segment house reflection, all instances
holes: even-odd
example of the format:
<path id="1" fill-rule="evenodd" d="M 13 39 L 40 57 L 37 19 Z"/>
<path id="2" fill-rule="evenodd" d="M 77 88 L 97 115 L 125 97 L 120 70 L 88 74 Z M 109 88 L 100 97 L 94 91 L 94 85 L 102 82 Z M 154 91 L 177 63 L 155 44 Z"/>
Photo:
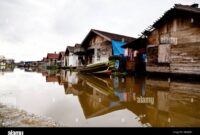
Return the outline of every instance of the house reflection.
<path id="1" fill-rule="evenodd" d="M 200 126 L 200 94 L 199 92 L 200 88 L 200 84 L 192 82 L 186 82 L 174 81 L 168 82 L 168 80 L 160 80 L 140 78 L 136 78 L 128 76 L 126 77 L 115 77 L 111 78 L 105 77 L 100 77 L 81 75 L 77 75 L 78 82 L 71 85 L 65 86 L 65 91 L 67 87 L 68 94 L 73 94 L 77 96 L 82 107 L 85 117 L 88 118 L 96 117 L 102 115 L 115 111 L 123 109 L 127 109 L 138 116 L 140 122 L 148 126 L 160 127 L 181 126 Z"/>
<path id="2" fill-rule="evenodd" d="M 176 126 L 186 127 L 190 126 L 195 127 L 199 127 L 200 125 L 200 91 L 199 93 L 200 88 L 200 84 L 197 82 L 174 81 L 159 80 L 151 79 L 147 79 L 146 82 L 146 95 L 149 96 L 154 96 L 155 98 L 155 104 L 153 105 L 146 105 L 146 113 L 147 119 L 151 124 L 153 126 Z"/>
<path id="3" fill-rule="evenodd" d="M 62 73 L 60 77 L 61 77 L 62 82 L 64 86 L 65 92 L 67 94 L 71 94 L 76 95 L 76 96 L 80 94 L 79 89 L 78 91 L 75 87 L 74 89 L 75 85 L 79 84 L 78 83 L 78 79 L 79 81 L 77 74 L 77 72 L 73 72 L 62 70 L 61 73 Z"/>
<path id="4" fill-rule="evenodd" d="M 0 75 L 4 75 L 6 73 L 10 73 L 14 71 L 14 67 L 12 66 L 0 66 Z"/>
<path id="5" fill-rule="evenodd" d="M 200 126 L 200 84 L 197 82 L 188 82 L 175 80 L 171 80 L 165 79 L 165 80 L 150 78 L 137 78 L 132 76 L 120 77 L 101 77 L 78 74 L 77 72 L 71 72 L 63 70 L 53 72 L 47 72 L 43 73 L 46 77 L 47 82 L 58 82 L 59 84 L 64 86 L 65 94 L 71 94 L 78 97 L 81 106 L 86 119 L 92 118 L 119 110 L 126 109 L 136 115 L 138 119 L 143 125 L 157 127 L 169 127 L 173 126 L 177 127 L 187 127 L 191 126 L 195 127 Z"/>
<path id="6" fill-rule="evenodd" d="M 46 82 L 49 83 L 59 83 L 60 74 L 58 70 L 44 70 L 43 72 L 42 70 L 42 75 L 46 78 Z"/>
<path id="7" fill-rule="evenodd" d="M 58 74 L 59 72 L 58 77 L 58 81 L 59 85 L 64 85 L 66 81 L 65 80 L 65 70 L 59 70 Z"/>
<path id="8" fill-rule="evenodd" d="M 117 110 L 123 109 L 124 107 L 120 104 L 119 103 L 113 104 L 118 101 L 119 101 L 119 98 L 115 95 L 113 90 L 112 89 L 109 79 L 105 80 L 104 80 L 100 78 L 89 76 L 84 76 L 80 75 L 80 77 L 82 81 L 82 90 L 84 91 L 82 95 L 79 95 L 79 101 L 83 109 L 84 114 L 86 118 L 90 118 L 106 114 L 107 113 Z"/>
<path id="9" fill-rule="evenodd" d="M 133 103 L 131 102 L 136 102 L 136 96 L 141 96 L 142 91 L 141 93 L 140 88 L 144 87 L 144 78 L 139 81 L 140 83 L 135 84 L 135 79 L 132 77 L 124 77 L 126 78 L 118 77 L 111 78 L 105 77 L 100 77 L 85 75 L 77 74 L 78 81 L 75 82 L 77 83 L 64 83 L 65 93 L 68 94 L 72 94 L 76 96 L 78 96 L 79 101 L 82 107 L 84 114 L 86 118 L 90 118 L 106 114 L 115 111 L 123 109 L 129 109 L 131 105 L 130 106 L 128 105 Z M 136 89 L 133 88 L 136 87 Z"/>

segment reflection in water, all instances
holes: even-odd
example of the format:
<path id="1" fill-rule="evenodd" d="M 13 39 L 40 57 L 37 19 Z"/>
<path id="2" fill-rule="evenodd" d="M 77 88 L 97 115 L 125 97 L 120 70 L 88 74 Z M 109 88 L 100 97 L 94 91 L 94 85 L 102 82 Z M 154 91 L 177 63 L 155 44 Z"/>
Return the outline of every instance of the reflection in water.
<path id="1" fill-rule="evenodd" d="M 0 76 L 5 74 L 6 73 L 10 73 L 14 71 L 14 67 L 12 66 L 0 66 Z"/>
<path id="2" fill-rule="evenodd" d="M 167 80 L 157 80 L 149 78 L 148 79 L 142 78 L 135 78 L 130 76 L 122 77 L 100 77 L 85 75 L 78 74 L 75 72 L 71 73 L 63 70 L 60 71 L 60 76 L 54 78 L 59 78 L 59 84 L 63 85 L 65 90 L 65 94 L 73 94 L 74 96 L 78 96 L 79 101 L 82 107 L 86 119 L 99 116 L 115 111 L 123 109 L 127 109 L 138 116 L 140 122 L 146 125 L 159 127 L 170 126 L 200 126 L 200 84 L 196 83 L 189 83 L 177 81 L 173 81 L 169 82 Z"/>
<path id="3" fill-rule="evenodd" d="M 50 85 L 52 82 L 57 83 L 64 88 L 64 93 L 67 95 L 72 95 L 77 98 L 79 102 L 83 112 L 84 117 L 88 122 L 90 121 L 99 122 L 99 118 L 105 118 L 105 116 L 110 117 L 108 118 L 116 117 L 112 112 L 120 112 L 120 110 L 127 110 L 132 113 L 132 118 L 129 120 L 137 120 L 139 124 L 137 126 L 169 127 L 174 126 L 184 126 L 188 127 L 192 126 L 199 127 L 200 125 L 200 84 L 193 82 L 175 81 L 161 80 L 150 78 L 137 78 L 132 76 L 120 77 L 101 77 L 78 74 L 77 72 L 71 72 L 63 70 L 56 70 L 48 71 L 40 69 L 37 69 L 33 71 L 43 74 L 41 75 L 46 78 L 46 82 Z M 125 118 L 121 118 L 122 124 L 119 126 L 125 126 L 123 122 Z M 120 116 L 126 115 L 122 111 Z M 69 115 L 73 115 L 73 111 L 67 110 L 72 113 Z M 127 126 L 134 126 L 132 123 Z M 106 124 L 103 126 L 112 126 Z M 26 70 L 24 71 L 30 72 L 30 70 Z M 55 113 L 59 115 L 59 112 Z M 68 113 L 67 111 L 62 113 Z M 108 114 L 113 114 L 108 116 Z M 113 125 L 115 124 L 113 121 Z"/>
<path id="4" fill-rule="evenodd" d="M 146 92 L 147 96 L 151 95 L 155 97 L 155 105 L 148 105 L 146 106 L 147 112 L 147 120 L 151 121 L 151 125 L 154 126 L 200 126 L 200 84 L 198 83 L 193 83 L 177 81 L 172 81 L 172 82 L 157 80 L 147 79 L 146 84 Z"/>

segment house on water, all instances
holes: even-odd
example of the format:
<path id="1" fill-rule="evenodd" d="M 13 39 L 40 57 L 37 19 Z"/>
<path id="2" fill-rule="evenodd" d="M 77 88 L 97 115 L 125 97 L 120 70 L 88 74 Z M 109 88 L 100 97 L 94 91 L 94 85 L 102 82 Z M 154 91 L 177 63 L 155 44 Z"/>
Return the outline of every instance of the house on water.
<path id="1" fill-rule="evenodd" d="M 85 65 L 98 63 L 101 62 L 107 62 L 110 56 L 119 55 L 124 55 L 124 49 L 120 47 L 125 44 L 134 40 L 134 39 L 135 38 L 122 35 L 116 34 L 98 30 L 93 29 L 92 28 L 81 44 L 81 46 L 85 51 L 85 56 L 84 63 Z"/>
<path id="2" fill-rule="evenodd" d="M 198 8 L 198 4 L 189 5 L 185 5 L 175 4 L 175 6 L 164 13 L 164 15 L 159 19 L 148 29 L 142 33 L 147 37 L 147 61 L 146 70 L 149 72 L 166 73 L 194 75 L 200 75 L 200 8 Z"/>
<path id="3" fill-rule="evenodd" d="M 78 55 L 74 54 L 74 51 L 75 47 L 71 46 L 67 46 L 65 53 L 64 62 L 65 67 L 73 67 L 73 68 L 77 67 L 78 63 Z"/>
<path id="4" fill-rule="evenodd" d="M 146 51 L 147 39 L 144 37 L 140 37 L 138 38 L 133 41 L 126 44 L 121 47 L 126 48 L 126 52 L 128 52 L 124 55 L 127 57 L 126 68 L 127 71 L 130 72 L 145 73 L 146 59 Z"/>
<path id="5" fill-rule="evenodd" d="M 45 68 L 47 67 L 48 59 L 45 57 L 43 57 L 43 59 L 41 61 L 40 67 Z"/>
<path id="6" fill-rule="evenodd" d="M 10 65 L 14 65 L 15 61 L 14 59 L 6 59 L 6 64 L 12 66 Z"/>
<path id="7" fill-rule="evenodd" d="M 3 56 L 0 56 L 0 66 L 13 66 L 15 63 L 14 59 L 8 59 Z"/>
<path id="8" fill-rule="evenodd" d="M 59 52 L 58 63 L 59 68 L 60 67 L 64 67 L 64 62 L 65 52 L 63 51 L 61 52 Z"/>
<path id="9" fill-rule="evenodd" d="M 5 66 L 6 64 L 6 60 L 4 56 L 0 56 L 0 66 Z"/>
<path id="10" fill-rule="evenodd" d="M 78 60 L 77 58 L 78 61 L 76 62 L 78 67 L 80 67 L 84 65 L 85 64 L 84 61 L 85 55 L 85 51 L 83 47 L 81 47 L 81 44 L 75 44 L 74 49 L 74 54 L 78 56 Z"/>
<path id="11" fill-rule="evenodd" d="M 50 67 L 57 66 L 58 62 L 59 55 L 55 52 L 56 53 L 48 53 L 47 56 L 47 67 Z"/>

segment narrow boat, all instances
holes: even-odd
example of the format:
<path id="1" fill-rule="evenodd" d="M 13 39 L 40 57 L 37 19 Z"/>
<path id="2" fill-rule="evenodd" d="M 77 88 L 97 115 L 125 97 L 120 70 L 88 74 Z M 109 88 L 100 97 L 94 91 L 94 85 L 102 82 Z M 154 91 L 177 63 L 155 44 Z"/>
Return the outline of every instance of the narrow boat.
<path id="1" fill-rule="evenodd" d="M 111 74 L 112 72 L 113 66 L 114 68 L 114 63 L 113 63 L 109 61 L 110 62 L 103 62 L 92 64 L 88 64 L 87 66 L 83 67 L 78 70 L 80 73 L 84 73 L 99 74 Z"/>

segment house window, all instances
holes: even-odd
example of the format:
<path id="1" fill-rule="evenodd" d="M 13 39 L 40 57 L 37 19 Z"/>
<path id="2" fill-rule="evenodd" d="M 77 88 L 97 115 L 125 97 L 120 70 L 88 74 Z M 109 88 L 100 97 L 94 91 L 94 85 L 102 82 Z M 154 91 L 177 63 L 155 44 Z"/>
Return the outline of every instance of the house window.
<path id="1" fill-rule="evenodd" d="M 171 45 L 167 44 L 169 45 L 159 45 L 158 50 L 158 63 L 169 63 L 170 61 L 170 49 Z"/>

